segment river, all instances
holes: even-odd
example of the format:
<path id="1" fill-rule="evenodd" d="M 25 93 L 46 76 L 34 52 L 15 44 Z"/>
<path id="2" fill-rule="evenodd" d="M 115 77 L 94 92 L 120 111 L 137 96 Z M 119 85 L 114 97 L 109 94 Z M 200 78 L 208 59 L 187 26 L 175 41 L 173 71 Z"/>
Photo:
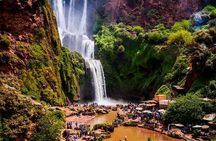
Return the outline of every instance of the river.
<path id="1" fill-rule="evenodd" d="M 129 141 L 147 141 L 149 137 L 155 141 L 183 141 L 181 140 L 172 138 L 154 131 L 141 128 L 137 127 L 128 127 L 120 126 L 116 128 L 115 128 L 114 132 L 111 134 L 111 138 L 103 140 L 106 141 L 116 141 L 123 140 L 125 137 L 126 136 L 128 140 Z M 117 114 L 116 112 L 110 112 L 109 114 L 105 114 L 105 115 L 98 116 L 90 121 L 91 128 L 93 125 L 103 123 L 110 123 L 116 118 Z"/>

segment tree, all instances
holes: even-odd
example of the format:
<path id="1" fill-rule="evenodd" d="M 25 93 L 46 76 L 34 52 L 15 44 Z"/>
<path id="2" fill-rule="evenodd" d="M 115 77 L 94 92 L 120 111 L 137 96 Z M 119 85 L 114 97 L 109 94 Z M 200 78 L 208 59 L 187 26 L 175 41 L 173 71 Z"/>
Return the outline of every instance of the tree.
<path id="1" fill-rule="evenodd" d="M 55 112 L 50 112 L 41 117 L 38 121 L 37 129 L 34 135 L 33 140 L 34 141 L 54 141 L 59 140 L 60 132 L 60 131 L 64 126 L 64 121 L 63 123 L 64 115 L 62 112 L 58 111 L 53 111 Z"/>
<path id="2" fill-rule="evenodd" d="M 201 99 L 196 95 L 188 94 L 188 95 L 177 98 L 175 103 L 174 103 L 169 106 L 165 115 L 165 122 L 168 123 L 183 123 L 181 124 L 195 123 L 201 120 L 204 115 L 210 111 L 212 107 L 211 107 L 212 105 L 206 102 Z"/>

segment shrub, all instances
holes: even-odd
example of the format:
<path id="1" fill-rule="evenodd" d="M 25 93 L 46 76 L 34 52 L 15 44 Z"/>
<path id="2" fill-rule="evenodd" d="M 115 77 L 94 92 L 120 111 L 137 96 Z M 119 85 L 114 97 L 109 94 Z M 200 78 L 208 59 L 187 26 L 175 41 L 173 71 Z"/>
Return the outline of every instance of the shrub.
<path id="1" fill-rule="evenodd" d="M 0 135 L 3 139 L 4 140 L 16 140 L 17 137 L 22 136 L 25 138 L 29 129 L 29 124 L 30 126 L 31 122 L 30 120 L 33 120 L 29 117 L 35 117 L 36 111 L 39 108 L 35 107 L 34 107 L 30 101 L 23 97 L 18 96 L 18 94 L 14 94 L 6 89 L 3 91 L 1 91 L 0 96 L 0 111 L 1 115 L 0 130 Z M 38 111 L 37 111 L 39 114 L 39 116 L 41 111 Z"/>
<path id="2" fill-rule="evenodd" d="M 206 102 L 205 102 L 197 96 L 196 95 L 188 94 L 188 95 L 177 98 L 175 103 L 170 104 L 165 115 L 165 122 L 168 123 L 183 123 L 181 124 L 195 123 L 199 122 L 205 114 L 209 112 L 212 107 L 210 106 L 213 106 Z"/>
<path id="3" fill-rule="evenodd" d="M 93 129 L 95 130 L 100 129 L 111 132 L 115 131 L 114 130 L 114 126 L 113 125 L 108 123 L 103 123 L 105 124 L 98 124 L 94 125 Z"/>
<path id="4" fill-rule="evenodd" d="M 37 128 L 35 132 L 33 137 L 33 141 L 55 141 L 59 140 L 61 129 L 63 129 L 64 125 L 64 121 L 62 120 L 64 115 L 59 111 L 55 111 L 53 112 L 49 112 L 41 117 L 37 122 Z"/>
<path id="5" fill-rule="evenodd" d="M 184 21 L 177 22 L 172 26 L 172 30 L 174 31 L 185 30 L 190 30 L 190 29 L 192 26 L 192 22 L 189 20 L 182 20 Z"/>
<path id="6" fill-rule="evenodd" d="M 8 49 L 10 45 L 10 41 L 7 36 L 8 35 L 0 35 L 0 50 L 1 48 L 4 49 Z"/>
<path id="7" fill-rule="evenodd" d="M 138 33 L 144 33 L 144 29 L 140 26 L 134 26 L 132 30 Z"/>
<path id="8" fill-rule="evenodd" d="M 214 80 L 213 80 L 209 82 L 208 87 L 207 85 L 204 89 L 203 95 L 209 98 L 214 99 L 216 98 L 216 81 Z"/>
<path id="9" fill-rule="evenodd" d="M 147 36 L 148 37 L 148 41 L 151 43 L 157 44 L 165 41 L 165 39 L 163 35 L 160 31 L 151 31 L 153 32 L 149 32 Z"/>
<path id="10" fill-rule="evenodd" d="M 191 33 L 185 30 L 181 30 L 170 34 L 169 38 L 168 36 L 168 41 L 166 42 L 170 45 L 172 44 L 179 45 L 183 45 L 187 46 L 192 44 L 193 38 Z"/>
<path id="11" fill-rule="evenodd" d="M 171 92 L 168 86 L 167 85 L 163 85 L 157 90 L 156 95 L 162 95 L 160 94 L 165 95 L 169 96 Z"/>
<path id="12" fill-rule="evenodd" d="M 203 9 L 208 12 L 212 12 L 212 11 L 216 10 L 216 6 L 215 8 L 213 5 L 208 5 Z"/>

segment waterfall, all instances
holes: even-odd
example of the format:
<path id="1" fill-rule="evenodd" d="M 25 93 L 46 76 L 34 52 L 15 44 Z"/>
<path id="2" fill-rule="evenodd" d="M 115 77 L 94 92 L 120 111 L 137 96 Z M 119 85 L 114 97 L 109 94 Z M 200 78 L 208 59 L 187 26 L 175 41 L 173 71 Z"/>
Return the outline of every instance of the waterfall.
<path id="1" fill-rule="evenodd" d="M 95 48 L 94 43 L 87 35 L 87 27 L 88 5 L 88 0 L 81 0 L 83 1 L 83 5 L 81 9 L 76 7 L 76 1 L 81 1 L 79 0 L 53 0 L 53 6 L 54 12 L 56 16 L 60 38 L 63 45 L 63 46 L 68 47 L 71 51 L 80 53 L 85 60 L 86 66 L 90 69 L 92 76 L 92 82 L 94 89 L 95 97 L 95 101 L 99 103 L 106 100 L 107 99 L 106 88 L 104 73 L 102 65 L 100 61 L 95 59 L 94 56 Z"/>

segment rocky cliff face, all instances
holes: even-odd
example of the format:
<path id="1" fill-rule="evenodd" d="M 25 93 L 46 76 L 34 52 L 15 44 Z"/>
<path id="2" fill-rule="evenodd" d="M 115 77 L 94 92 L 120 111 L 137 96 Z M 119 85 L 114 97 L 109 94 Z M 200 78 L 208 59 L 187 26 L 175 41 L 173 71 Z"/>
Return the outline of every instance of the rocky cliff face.
<path id="1" fill-rule="evenodd" d="M 18 91 L 22 94 L 31 96 L 37 100 L 41 100 L 54 105 L 63 105 L 68 96 L 72 100 L 74 96 L 79 94 L 79 90 L 80 76 L 82 72 L 82 63 L 78 63 L 81 57 L 67 51 L 63 51 L 59 38 L 55 18 L 51 8 L 47 0 L 4 0 L 0 2 L 0 73 L 0 81 L 1 87 L 6 89 L 10 88 Z M 71 67 L 70 72 L 64 67 Z M 65 76 L 70 80 L 67 82 Z"/>
<path id="2" fill-rule="evenodd" d="M 47 0 L 1 0 L 0 3 L 0 111 L 1 115 L 0 130 L 0 140 L 56 140 L 61 128 L 64 126 L 63 115 L 60 111 L 50 110 L 48 105 L 62 105 L 68 100 L 73 100 L 79 98 L 81 77 L 84 72 L 83 66 L 83 61 L 80 55 L 72 53 L 61 45 L 57 29 L 56 21 L 51 8 Z M 42 132 L 46 129 L 46 133 Z M 60 115 L 57 117 L 54 115 Z"/>
<path id="3" fill-rule="evenodd" d="M 176 21 L 189 18 L 193 13 L 200 10 L 205 2 L 202 0 L 177 0 L 179 1 L 171 0 L 159 0 L 161 1 L 155 0 L 108 0 L 106 4 L 104 5 L 105 9 L 103 17 L 105 15 L 107 19 L 107 21 L 118 22 L 123 22 L 129 24 L 137 24 L 142 25 L 147 27 L 156 25 L 159 23 L 163 23 L 168 26 L 172 24 Z"/>

